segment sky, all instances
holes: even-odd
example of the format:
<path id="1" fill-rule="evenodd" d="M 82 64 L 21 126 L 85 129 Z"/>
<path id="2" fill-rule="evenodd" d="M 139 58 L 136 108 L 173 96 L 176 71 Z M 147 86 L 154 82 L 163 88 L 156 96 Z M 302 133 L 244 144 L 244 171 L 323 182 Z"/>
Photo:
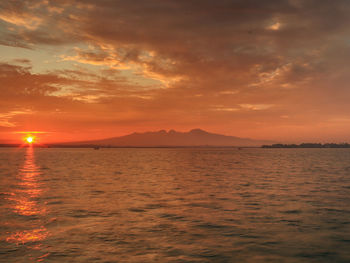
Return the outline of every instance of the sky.
<path id="1" fill-rule="evenodd" d="M 212 132 L 242 137 L 273 140 L 281 142 L 350 142 L 350 16 L 350 0 L 217 0 L 141 0 L 135 1 L 97 0 L 7 0 L 0 3 L 0 142 L 18 141 L 25 131 L 36 132 L 42 143 L 94 139 L 125 135 L 129 133 L 172 129 L 183 131 L 199 128 Z"/>

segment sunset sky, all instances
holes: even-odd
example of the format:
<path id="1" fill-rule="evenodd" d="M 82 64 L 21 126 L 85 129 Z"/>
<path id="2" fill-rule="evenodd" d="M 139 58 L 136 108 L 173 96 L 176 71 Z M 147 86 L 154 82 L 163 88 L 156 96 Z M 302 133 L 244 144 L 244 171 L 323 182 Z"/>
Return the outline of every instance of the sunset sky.
<path id="1" fill-rule="evenodd" d="M 222 134 L 286 142 L 317 141 L 341 142 L 350 140 L 350 0 L 244 0 L 238 1 L 214 0 L 142 0 L 136 1 L 98 0 L 39 0 L 0 1 L 0 142 L 18 141 L 26 131 L 36 131 L 42 143 L 103 138 L 124 135 L 129 133 L 172 129 L 183 131 L 198 128 Z"/>

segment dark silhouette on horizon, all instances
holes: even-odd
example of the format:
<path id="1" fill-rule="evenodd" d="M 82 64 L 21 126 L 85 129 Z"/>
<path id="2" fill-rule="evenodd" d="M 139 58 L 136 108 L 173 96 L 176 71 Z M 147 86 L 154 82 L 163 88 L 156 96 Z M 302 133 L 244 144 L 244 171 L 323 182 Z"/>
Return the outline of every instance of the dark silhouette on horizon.
<path id="1" fill-rule="evenodd" d="M 201 129 L 193 129 L 188 132 L 180 132 L 173 130 L 168 130 L 170 131 L 163 130 L 152 132 L 136 133 L 138 132 L 123 136 L 104 139 L 79 142 L 61 143 L 61 145 L 93 145 L 101 147 L 175 147 L 208 146 L 242 146 L 259 147 L 265 144 L 275 142 L 264 140 L 256 140 L 248 138 L 243 138 L 212 133 L 210 133 Z"/>
<path id="2" fill-rule="evenodd" d="M 346 143 L 323 143 L 325 144 L 319 143 L 302 143 L 300 144 L 277 144 L 267 145 L 263 145 L 262 148 L 350 148 L 350 144 Z"/>

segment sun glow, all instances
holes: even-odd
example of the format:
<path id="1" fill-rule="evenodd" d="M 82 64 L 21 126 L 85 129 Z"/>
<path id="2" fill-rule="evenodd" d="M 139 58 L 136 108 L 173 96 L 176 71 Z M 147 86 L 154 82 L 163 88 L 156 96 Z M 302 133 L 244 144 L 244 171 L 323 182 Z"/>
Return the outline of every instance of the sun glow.
<path id="1" fill-rule="evenodd" d="M 24 139 L 25 142 L 29 144 L 30 144 L 34 143 L 35 139 L 35 137 L 31 135 L 27 135 Z"/>

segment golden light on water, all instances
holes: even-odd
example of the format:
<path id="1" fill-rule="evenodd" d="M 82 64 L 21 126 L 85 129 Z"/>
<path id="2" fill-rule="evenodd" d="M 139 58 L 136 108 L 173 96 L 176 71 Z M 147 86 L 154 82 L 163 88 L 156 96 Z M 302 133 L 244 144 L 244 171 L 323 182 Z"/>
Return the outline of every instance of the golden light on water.
<path id="1" fill-rule="evenodd" d="M 29 220 L 19 229 L 9 233 L 5 240 L 9 243 L 13 243 L 19 245 L 30 244 L 34 242 L 38 247 L 42 244 L 39 242 L 44 240 L 49 236 L 49 232 L 45 226 L 42 219 L 45 215 L 47 213 L 45 205 L 38 201 L 39 197 L 43 194 L 44 189 L 40 179 L 41 174 L 40 167 L 36 165 L 34 155 L 34 147 L 28 147 L 26 151 L 24 165 L 20 168 L 18 176 L 19 180 L 17 185 L 18 189 L 11 193 L 9 199 L 12 203 L 12 209 L 15 214 L 29 219 L 32 217 L 38 218 L 35 220 Z M 34 136 L 28 135 L 24 138 L 24 141 L 30 144 L 34 142 L 35 138 Z M 42 261 L 49 253 L 39 256 L 37 262 Z"/>
<path id="2" fill-rule="evenodd" d="M 23 244 L 30 242 L 41 241 L 47 238 L 48 234 L 48 232 L 46 228 L 42 226 L 42 227 L 36 229 L 30 230 L 19 231 L 14 233 L 8 237 L 7 236 L 6 241 L 10 243 Z"/>

